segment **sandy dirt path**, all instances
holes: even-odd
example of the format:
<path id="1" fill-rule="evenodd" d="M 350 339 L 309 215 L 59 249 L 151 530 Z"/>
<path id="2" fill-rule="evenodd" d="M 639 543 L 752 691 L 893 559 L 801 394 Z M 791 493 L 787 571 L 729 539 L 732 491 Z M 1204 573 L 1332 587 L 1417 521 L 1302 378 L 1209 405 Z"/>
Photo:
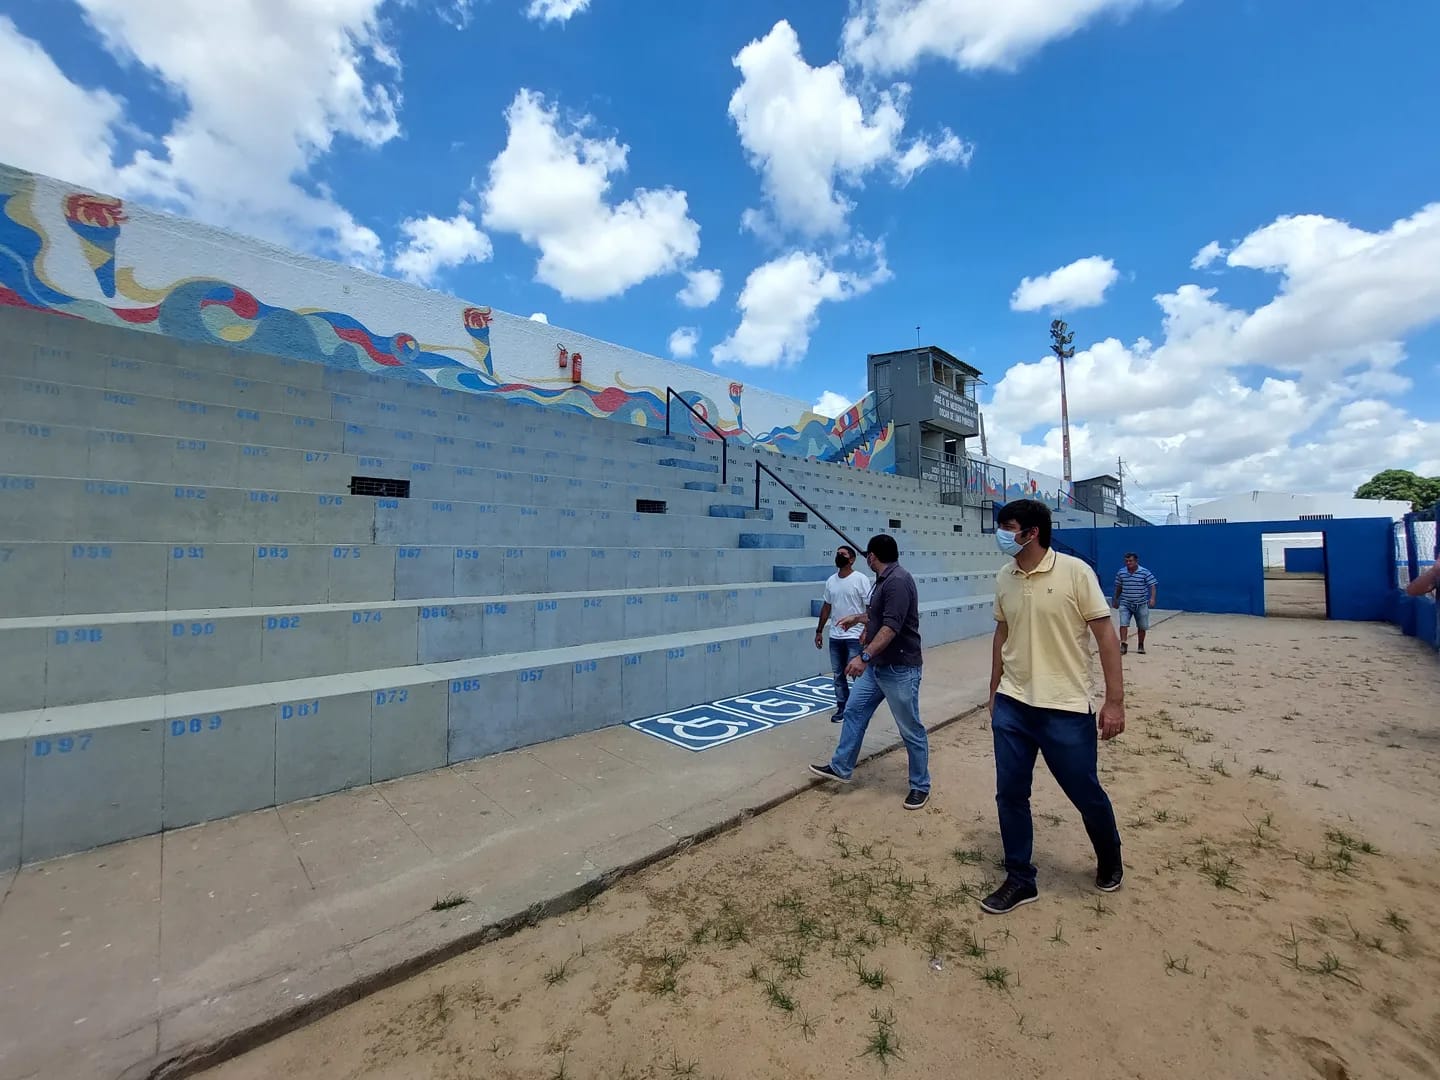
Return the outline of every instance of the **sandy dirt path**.
<path id="1" fill-rule="evenodd" d="M 950 1077 L 1000 1075 L 1089 1078 L 1440 1077 L 1440 667 L 1433 654 L 1386 626 L 1186 615 L 1155 628 L 1147 657 L 1128 656 L 1129 731 L 1102 751 L 1102 773 L 1117 805 L 1129 866 L 1124 890 L 1105 897 L 1092 890 L 1093 860 L 1077 817 L 1041 768 L 1034 790 L 1042 900 L 1002 919 L 983 915 L 974 901 L 994 883 L 998 853 L 988 721 L 977 713 L 933 737 L 934 799 L 924 812 L 904 813 L 893 793 L 903 787 L 903 753 L 873 763 L 849 789 L 815 789 L 725 835 L 623 882 L 588 907 L 473 952 L 209 1072 L 213 1080 L 281 1080 L 292 1077 L 430 1080 L 587 1078 Z"/>

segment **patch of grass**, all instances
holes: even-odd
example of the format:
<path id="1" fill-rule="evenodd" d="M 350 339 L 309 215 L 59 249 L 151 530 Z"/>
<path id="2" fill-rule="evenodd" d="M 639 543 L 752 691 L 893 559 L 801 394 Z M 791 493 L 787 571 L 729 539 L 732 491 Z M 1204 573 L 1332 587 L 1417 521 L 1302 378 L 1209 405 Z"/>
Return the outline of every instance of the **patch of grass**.
<path id="1" fill-rule="evenodd" d="M 883 1012 L 877 1009 L 872 1011 L 871 1019 L 876 1027 L 867 1041 L 863 1056 L 875 1056 L 883 1068 L 887 1070 L 890 1058 L 903 1059 L 895 1032 L 896 1021 L 893 1010 L 888 1009 Z"/>
<path id="2" fill-rule="evenodd" d="M 953 929 L 953 924 L 947 919 L 942 918 L 931 925 L 924 939 L 924 943 L 929 950 L 932 956 L 942 956 L 947 952 L 950 939 Z"/>
<path id="3" fill-rule="evenodd" d="M 1222 864 L 1209 864 L 1202 866 L 1201 871 L 1217 889 L 1226 889 L 1239 892 L 1234 882 L 1234 865 L 1232 860 Z"/>
<path id="4" fill-rule="evenodd" d="M 1269 771 L 1261 765 L 1257 764 L 1250 771 L 1251 777 L 1257 777 L 1273 781 L 1279 781 L 1281 777 L 1279 773 Z"/>
<path id="5" fill-rule="evenodd" d="M 1326 951 L 1314 969 L 1316 973 L 1337 978 L 1359 988 L 1360 982 L 1348 974 L 1348 970 L 1337 955 L 1332 952 Z"/>
<path id="6" fill-rule="evenodd" d="M 798 891 L 793 890 L 771 901 L 773 907 L 778 910 L 799 913 L 804 911 L 803 903 Z"/>
<path id="7" fill-rule="evenodd" d="M 431 906 L 431 911 L 446 911 L 468 903 L 468 898 L 459 892 L 452 892 L 437 899 Z"/>
<path id="8" fill-rule="evenodd" d="M 1112 915 L 1113 911 L 1104 904 L 1102 897 L 1097 897 L 1093 905 L 1090 906 L 1090 910 L 1098 917 L 1102 917 Z"/>
<path id="9" fill-rule="evenodd" d="M 768 980 L 764 984 L 765 993 L 768 1003 L 783 1012 L 792 1013 L 797 1009 L 797 1004 L 794 998 L 778 983 L 772 980 Z"/>
<path id="10" fill-rule="evenodd" d="M 1408 934 L 1410 931 L 1410 921 L 1392 909 L 1387 911 L 1384 922 L 1397 931 L 1403 934 Z"/>
<path id="11" fill-rule="evenodd" d="M 711 935 L 712 927 L 713 923 L 709 919 L 702 921 L 692 932 L 690 938 L 692 944 L 697 946 L 704 944 Z"/>
<path id="12" fill-rule="evenodd" d="M 1209 767 L 1211 771 L 1219 775 L 1227 777 L 1231 775 L 1222 759 L 1216 758 L 1212 758 Z"/>
<path id="13" fill-rule="evenodd" d="M 1192 974 L 1188 956 L 1180 958 L 1175 958 L 1167 952 L 1164 954 L 1165 970 L 1167 974 L 1176 973 L 1188 975 Z"/>
<path id="14" fill-rule="evenodd" d="M 1057 921 L 1056 929 L 1049 939 L 1052 944 L 1067 944 L 1063 934 L 1063 926 Z"/>
<path id="15" fill-rule="evenodd" d="M 698 1061 L 690 1060 L 683 1060 L 678 1056 L 678 1051 L 672 1050 L 672 1060 L 666 1067 L 671 1076 L 678 1078 L 686 1078 L 695 1076 L 698 1068 Z"/>
<path id="16" fill-rule="evenodd" d="M 799 952 L 772 958 L 782 973 L 791 978 L 799 979 L 808 977 L 805 967 L 805 956 Z"/>
<path id="17" fill-rule="evenodd" d="M 550 1074 L 549 1080 L 569 1080 L 569 1074 L 567 1070 L 567 1065 L 568 1051 L 560 1053 L 559 1061 L 555 1071 Z"/>
<path id="18" fill-rule="evenodd" d="M 665 996 L 674 995 L 678 990 L 678 981 L 676 973 L 671 970 L 665 970 L 653 983 L 651 989 L 654 996 Z"/>
<path id="19" fill-rule="evenodd" d="M 979 976 L 981 980 L 996 990 L 1009 991 L 1011 987 L 1010 981 L 1012 976 L 1009 970 L 1003 967 L 994 966 L 983 969 Z"/>
<path id="20" fill-rule="evenodd" d="M 1051 812 L 1040 813 L 1039 817 L 1051 827 L 1057 827 L 1061 825 L 1063 821 L 1062 817 L 1058 814 Z"/>
<path id="21" fill-rule="evenodd" d="M 1377 855 L 1381 852 L 1370 842 L 1361 838 L 1357 838 L 1337 829 L 1327 830 L 1326 840 L 1335 845 L 1341 850 L 1354 851 L 1369 855 Z"/>
<path id="22" fill-rule="evenodd" d="M 1329 786 L 1316 779 L 1306 780 L 1305 784 L 1310 787 L 1323 790 L 1328 790 Z"/>
<path id="23" fill-rule="evenodd" d="M 547 985 L 552 987 L 562 983 L 568 978 L 570 961 L 568 959 L 558 965 L 550 967 L 545 973 L 544 978 Z"/>
<path id="24" fill-rule="evenodd" d="M 856 974 L 861 984 L 871 989 L 878 990 L 885 988 L 889 983 L 889 978 L 883 967 L 866 968 L 862 962 L 856 962 Z"/>
<path id="25" fill-rule="evenodd" d="M 815 1024 L 808 1014 L 802 1014 L 798 1019 L 797 1024 L 805 1041 L 812 1041 L 816 1035 L 817 1029 Z"/>
<path id="26" fill-rule="evenodd" d="M 987 957 L 989 951 L 983 942 L 976 938 L 972 930 L 966 927 L 962 932 L 962 953 L 971 959 L 983 959 Z"/>

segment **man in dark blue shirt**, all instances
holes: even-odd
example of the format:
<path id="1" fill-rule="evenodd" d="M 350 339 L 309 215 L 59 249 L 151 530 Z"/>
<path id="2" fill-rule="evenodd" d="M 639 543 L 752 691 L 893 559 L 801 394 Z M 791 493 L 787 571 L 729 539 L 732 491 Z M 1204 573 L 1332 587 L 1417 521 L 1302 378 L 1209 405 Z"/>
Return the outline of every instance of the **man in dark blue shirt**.
<path id="1" fill-rule="evenodd" d="M 909 766 L 909 790 L 903 805 L 908 810 L 921 810 L 929 800 L 928 735 L 919 718 L 919 691 L 923 661 L 919 622 L 918 591 L 913 577 L 899 563 L 898 545 L 892 536 L 881 534 L 871 539 L 863 555 L 876 578 L 867 613 L 840 620 L 840 627 L 865 623 L 862 654 L 849 663 L 845 673 L 856 679 L 845 708 L 840 741 L 830 764 L 809 766 L 812 772 L 825 779 L 848 783 L 852 777 L 869 722 L 882 700 L 888 703 L 907 751 Z"/>

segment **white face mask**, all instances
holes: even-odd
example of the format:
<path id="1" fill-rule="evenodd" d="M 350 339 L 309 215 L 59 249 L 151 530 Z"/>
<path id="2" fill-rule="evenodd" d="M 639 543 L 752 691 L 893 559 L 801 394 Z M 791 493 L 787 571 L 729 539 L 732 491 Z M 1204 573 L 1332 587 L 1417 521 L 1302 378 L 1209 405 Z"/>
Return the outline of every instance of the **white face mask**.
<path id="1" fill-rule="evenodd" d="M 995 534 L 999 548 L 1005 554 L 1011 557 L 1015 557 L 1024 550 L 1029 541 L 1022 543 L 1016 539 L 1018 533 L 999 529 Z"/>

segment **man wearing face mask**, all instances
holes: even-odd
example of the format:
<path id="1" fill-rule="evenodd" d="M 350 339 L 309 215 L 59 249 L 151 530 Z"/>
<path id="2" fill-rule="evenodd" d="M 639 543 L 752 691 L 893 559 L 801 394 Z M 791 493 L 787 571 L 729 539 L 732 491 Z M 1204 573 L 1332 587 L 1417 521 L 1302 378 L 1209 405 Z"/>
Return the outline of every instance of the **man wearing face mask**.
<path id="1" fill-rule="evenodd" d="M 1021 499 L 1004 506 L 997 515 L 997 543 L 1012 560 L 998 572 L 995 588 L 990 710 L 997 776 L 997 802 L 1007 878 L 980 906 L 991 914 L 1003 914 L 1038 898 L 1030 798 L 1035 759 L 1041 753 L 1062 790 L 1079 811 L 1097 857 L 1096 888 L 1107 892 L 1119 889 L 1123 876 L 1120 839 L 1112 805 L 1098 778 L 1098 739 L 1111 739 L 1124 731 L 1124 689 L 1119 644 L 1107 600 L 1093 571 L 1082 560 L 1050 550 L 1051 512 L 1043 502 Z M 1104 676 L 1105 696 L 1097 718 L 1092 708 L 1090 662 L 1087 635 L 1094 636 Z"/>
<path id="2" fill-rule="evenodd" d="M 928 735 L 918 716 L 919 692 L 923 659 L 919 625 L 918 592 L 914 579 L 899 563 L 898 545 L 893 537 L 882 533 L 871 538 L 863 555 L 876 578 L 865 613 L 841 618 L 837 624 L 842 630 L 865 624 L 862 652 L 848 663 L 846 673 L 856 679 L 843 714 L 841 737 L 830 764 L 809 766 L 812 773 L 825 779 L 848 784 L 856 767 L 867 725 L 881 702 L 887 701 L 908 754 L 909 790 L 903 805 L 906 810 L 921 810 L 929 800 Z"/>
<path id="3" fill-rule="evenodd" d="M 862 653 L 861 630 L 858 625 L 843 630 L 839 624 L 840 620 L 864 613 L 870 596 L 871 582 L 867 576 L 853 569 L 855 553 L 848 545 L 840 545 L 835 554 L 836 573 L 827 580 L 814 645 L 820 650 L 828 624 L 830 652 L 836 697 L 836 709 L 831 722 L 840 723 L 849 697 L 849 684 L 846 674 L 848 663 Z"/>

